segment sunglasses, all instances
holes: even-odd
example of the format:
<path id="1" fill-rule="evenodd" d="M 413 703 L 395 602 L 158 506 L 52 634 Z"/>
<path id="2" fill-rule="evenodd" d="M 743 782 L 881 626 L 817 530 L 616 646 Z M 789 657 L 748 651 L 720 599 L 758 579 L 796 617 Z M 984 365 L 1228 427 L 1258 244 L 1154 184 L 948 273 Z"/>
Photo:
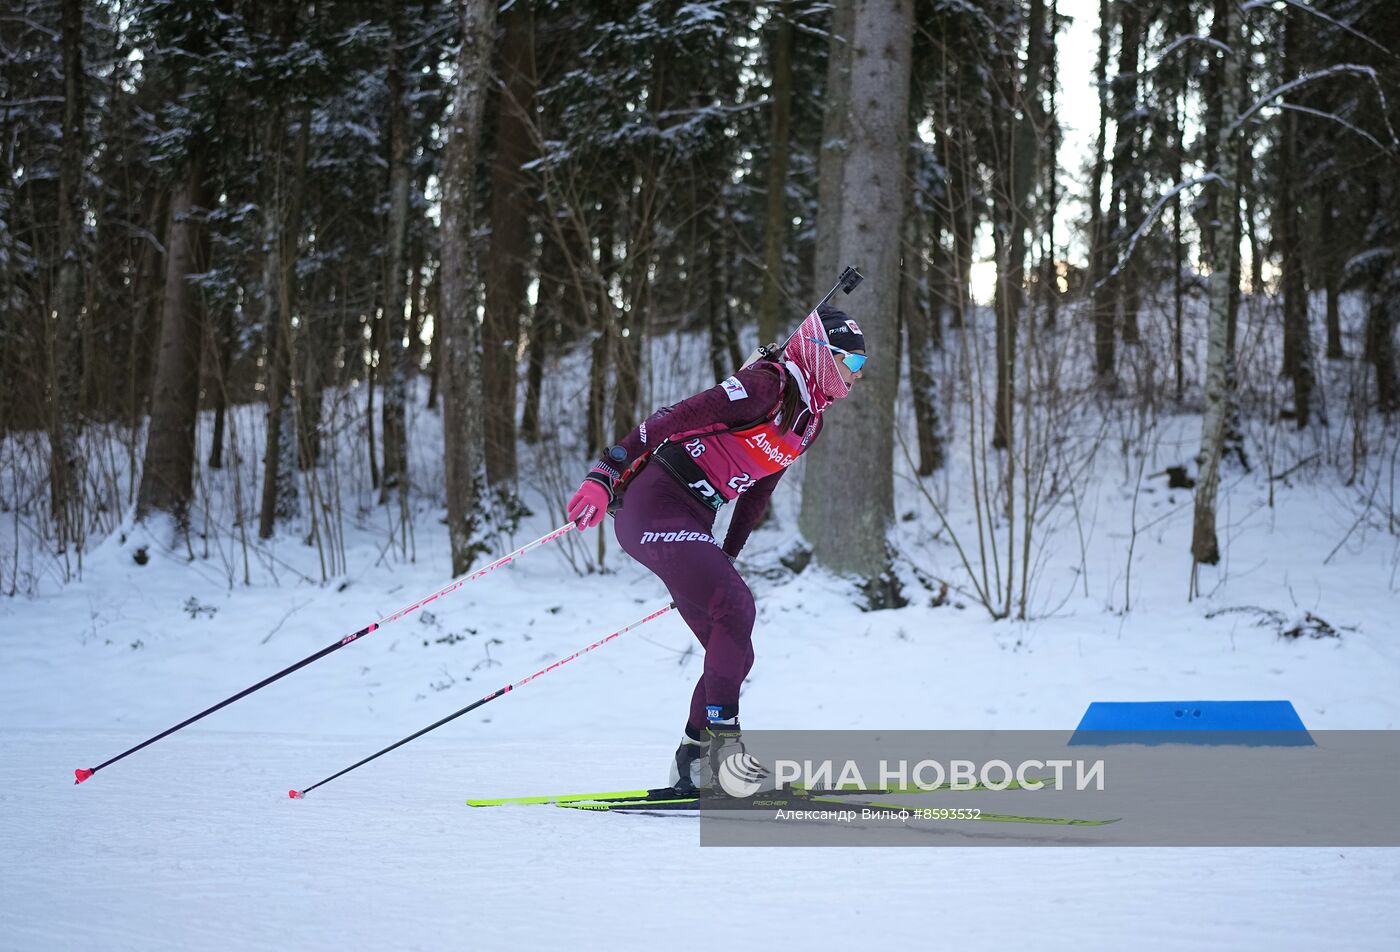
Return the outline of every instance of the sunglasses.
<path id="1" fill-rule="evenodd" d="M 829 343 L 812 338 L 807 338 L 807 340 L 825 347 L 841 356 L 841 360 L 852 373 L 861 372 L 866 362 L 866 355 L 852 353 L 835 346 Z"/>

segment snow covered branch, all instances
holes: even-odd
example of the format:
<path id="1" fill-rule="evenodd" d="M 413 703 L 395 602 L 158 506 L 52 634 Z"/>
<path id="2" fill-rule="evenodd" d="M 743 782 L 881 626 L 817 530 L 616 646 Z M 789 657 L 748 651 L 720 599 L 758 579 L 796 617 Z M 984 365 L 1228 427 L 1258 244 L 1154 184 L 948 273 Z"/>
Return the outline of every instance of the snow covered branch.
<path id="1" fill-rule="evenodd" d="M 1250 0 L 1241 6 L 1243 13 L 1259 8 L 1272 9 L 1275 2 L 1280 2 L 1316 17 L 1358 38 L 1388 55 L 1395 56 L 1391 50 L 1369 36 L 1299 0 Z"/>
<path id="2" fill-rule="evenodd" d="M 1280 108 L 1334 121 L 1372 143 L 1380 150 L 1385 151 L 1387 147 L 1381 142 L 1369 133 L 1343 118 L 1337 114 L 1304 106 L 1294 103 L 1280 103 Z"/>
<path id="3" fill-rule="evenodd" d="M 1363 76 L 1369 79 L 1375 87 L 1381 103 L 1383 117 L 1388 110 L 1385 95 L 1374 69 L 1366 65 L 1346 63 L 1336 65 L 1302 75 L 1276 87 L 1257 100 L 1247 109 L 1224 131 L 1222 138 L 1229 139 L 1245 121 L 1275 98 L 1312 81 L 1340 74 L 1351 74 Z M 1387 130 L 1390 134 L 1392 148 L 1400 144 L 1387 117 L 1386 122 Z"/>
<path id="4" fill-rule="evenodd" d="M 1166 47 L 1159 56 L 1157 62 L 1148 70 L 1149 74 L 1160 68 L 1164 63 L 1167 57 L 1180 48 L 1193 41 L 1202 42 L 1219 50 L 1228 55 L 1233 52 L 1232 48 L 1227 44 L 1207 35 L 1192 34 L 1179 37 Z"/>
<path id="5" fill-rule="evenodd" d="M 1166 204 L 1185 190 L 1194 186 L 1214 182 L 1224 186 L 1230 185 L 1223 177 L 1216 173 L 1210 172 L 1178 184 L 1160 198 L 1148 212 L 1143 221 L 1129 238 L 1127 245 L 1111 270 L 1103 276 L 1089 289 L 1088 294 L 1092 296 L 1110 280 L 1117 276 L 1130 259 L 1138 242 L 1149 230 Z"/>

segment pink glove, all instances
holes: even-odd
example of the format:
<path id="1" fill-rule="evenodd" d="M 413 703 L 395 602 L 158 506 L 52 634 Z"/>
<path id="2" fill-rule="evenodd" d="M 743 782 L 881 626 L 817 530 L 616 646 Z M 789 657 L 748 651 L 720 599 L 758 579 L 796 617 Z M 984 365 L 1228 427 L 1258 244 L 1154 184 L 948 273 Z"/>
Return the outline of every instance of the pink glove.
<path id="1" fill-rule="evenodd" d="M 580 487 L 571 498 L 567 506 L 567 514 L 580 530 L 588 529 L 599 524 L 605 516 L 609 499 L 608 490 L 595 480 L 585 479 Z"/>

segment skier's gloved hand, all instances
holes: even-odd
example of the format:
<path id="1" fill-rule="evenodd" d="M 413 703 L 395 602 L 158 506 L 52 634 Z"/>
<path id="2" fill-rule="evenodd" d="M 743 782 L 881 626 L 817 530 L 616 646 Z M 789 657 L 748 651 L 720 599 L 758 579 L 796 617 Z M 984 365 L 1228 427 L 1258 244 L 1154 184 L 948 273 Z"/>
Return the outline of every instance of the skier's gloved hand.
<path id="1" fill-rule="evenodd" d="M 605 516 L 610 498 L 609 490 L 596 480 L 586 477 L 582 484 L 569 501 L 567 507 L 568 518 L 581 530 L 591 528 L 599 524 Z"/>

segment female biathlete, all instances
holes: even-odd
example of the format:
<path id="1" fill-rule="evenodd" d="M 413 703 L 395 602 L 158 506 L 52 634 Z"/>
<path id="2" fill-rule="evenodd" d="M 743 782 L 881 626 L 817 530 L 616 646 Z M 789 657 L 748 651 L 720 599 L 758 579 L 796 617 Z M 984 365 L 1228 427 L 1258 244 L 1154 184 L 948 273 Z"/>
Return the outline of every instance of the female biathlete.
<path id="1" fill-rule="evenodd" d="M 755 614 L 753 595 L 732 564 L 765 511 L 771 494 L 787 467 L 812 445 L 822 428 L 822 413 L 835 401 L 848 395 L 865 364 L 865 341 L 858 325 L 841 311 L 825 305 L 809 314 L 781 351 L 763 356 L 714 387 L 652 414 L 595 463 L 566 509 L 581 530 L 597 525 L 624 489 L 626 505 L 615 509 L 615 534 L 622 548 L 658 576 L 705 651 L 703 672 L 695 687 L 683 738 L 672 763 L 671 782 L 678 790 L 711 789 L 716 766 L 741 749 L 738 714 L 741 685 L 755 661 L 751 638 Z M 711 535 L 717 511 L 727 502 L 738 500 L 723 547 Z"/>

